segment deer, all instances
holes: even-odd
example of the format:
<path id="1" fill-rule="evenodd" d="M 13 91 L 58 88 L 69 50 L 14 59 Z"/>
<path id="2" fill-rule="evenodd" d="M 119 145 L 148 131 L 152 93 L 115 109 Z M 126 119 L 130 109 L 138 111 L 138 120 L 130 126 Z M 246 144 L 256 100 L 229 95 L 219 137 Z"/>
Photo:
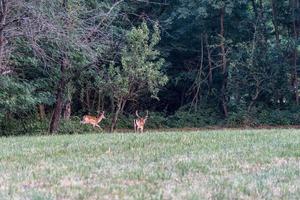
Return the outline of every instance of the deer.
<path id="1" fill-rule="evenodd" d="M 96 127 L 101 128 L 98 124 L 103 120 L 101 119 L 106 119 L 106 117 L 104 115 L 105 112 L 103 110 L 98 116 L 94 116 L 88 115 L 83 116 L 82 122 L 81 120 L 80 123 L 83 124 L 90 124 L 94 126 L 92 127 Z"/>
<path id="2" fill-rule="evenodd" d="M 148 111 L 146 111 L 147 113 L 145 117 L 140 117 L 137 110 L 136 111 L 136 115 L 138 118 L 139 119 L 135 119 L 134 122 L 134 128 L 135 132 L 139 132 L 139 130 L 142 134 L 143 132 L 145 123 L 148 118 Z"/>

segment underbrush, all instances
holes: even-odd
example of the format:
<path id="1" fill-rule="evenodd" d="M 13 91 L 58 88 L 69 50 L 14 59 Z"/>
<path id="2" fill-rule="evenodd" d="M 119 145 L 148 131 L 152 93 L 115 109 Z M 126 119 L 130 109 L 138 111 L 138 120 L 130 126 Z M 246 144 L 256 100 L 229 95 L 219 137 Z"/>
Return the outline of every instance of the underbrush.
<path id="1" fill-rule="evenodd" d="M 299 108 L 289 109 L 268 109 L 256 108 L 251 112 L 246 112 L 248 111 L 241 110 L 237 112 L 231 112 L 229 116 L 225 121 L 225 125 L 229 126 L 230 127 L 242 127 L 247 126 L 251 127 L 267 125 L 270 126 L 282 126 L 299 125 L 300 123 L 300 110 Z"/>
<path id="2" fill-rule="evenodd" d="M 219 113 L 212 109 L 203 109 L 196 112 L 189 112 L 184 110 L 180 110 L 173 115 L 167 116 L 163 113 L 155 112 L 150 112 L 145 128 L 149 129 L 186 128 L 202 128 L 214 126 L 229 127 L 244 127 L 269 126 L 279 126 L 300 125 L 300 109 L 280 110 L 262 109 L 254 108 L 251 113 L 244 110 L 231 111 L 228 118 L 224 119 L 221 113 Z M 28 118 L 17 119 L 13 118 L 9 120 L 4 120 L 0 121 L 0 125 L 1 131 L 0 135 L 4 136 L 13 135 L 38 135 L 47 133 L 49 124 L 49 120 L 39 120 L 33 117 L 26 117 Z M 81 117 L 74 116 L 69 120 L 62 120 L 60 126 L 59 134 L 78 134 L 90 132 L 108 132 L 110 129 L 112 115 L 107 114 L 105 119 L 102 120 L 99 124 L 101 128 L 95 128 L 90 125 L 80 124 Z M 120 115 L 117 125 L 117 129 L 133 129 L 133 121 L 136 117 L 133 115 Z"/>

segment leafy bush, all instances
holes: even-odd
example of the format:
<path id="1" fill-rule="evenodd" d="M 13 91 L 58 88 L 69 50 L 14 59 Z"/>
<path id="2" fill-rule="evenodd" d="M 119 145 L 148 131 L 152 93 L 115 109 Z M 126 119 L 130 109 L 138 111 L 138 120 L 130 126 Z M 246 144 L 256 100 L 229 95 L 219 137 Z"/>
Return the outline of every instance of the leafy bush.
<path id="1" fill-rule="evenodd" d="M 167 119 L 162 113 L 156 112 L 150 112 L 149 115 L 148 122 L 147 120 L 146 128 L 157 129 L 164 128 L 168 128 Z"/>
<path id="2" fill-rule="evenodd" d="M 25 82 L 20 82 L 15 79 L 8 76 L 0 76 L 0 121 L 4 119 L 5 115 L 6 114 L 13 115 L 11 114 L 19 113 L 23 113 L 33 108 L 35 104 L 37 99 L 32 95 L 33 93 L 33 87 Z"/>
<path id="3" fill-rule="evenodd" d="M 295 109 L 283 110 L 278 109 L 274 110 L 266 110 L 260 111 L 257 115 L 258 120 L 261 125 L 299 125 L 300 123 L 300 117 L 299 112 L 300 112 L 299 108 L 293 108 Z"/>
<path id="4" fill-rule="evenodd" d="M 201 127 L 221 124 L 221 120 L 220 119 L 221 115 L 218 115 L 214 110 L 210 109 L 206 109 L 206 110 L 203 109 L 198 112 L 195 112 L 191 113 L 187 111 L 179 111 L 177 112 L 173 115 L 168 117 L 167 120 L 168 127 L 174 128 L 193 127 Z"/>
<path id="5" fill-rule="evenodd" d="M 95 132 L 102 131 L 102 130 L 96 127 L 96 128 L 90 125 L 81 124 L 80 122 L 80 118 L 78 117 L 71 117 L 70 120 L 62 120 L 60 124 L 59 133 L 66 134 L 79 134 L 91 132 Z"/>
<path id="6" fill-rule="evenodd" d="M 229 117 L 226 119 L 223 118 L 222 114 L 215 112 L 214 109 L 203 109 L 197 112 L 190 113 L 190 112 L 183 110 L 177 111 L 174 115 L 166 116 L 162 113 L 156 112 L 150 112 L 148 120 L 145 126 L 146 129 L 175 128 L 196 128 L 210 126 L 217 126 L 224 125 L 230 127 L 237 127 L 265 125 L 300 125 L 300 108 L 286 109 L 282 110 L 278 109 L 274 110 L 270 109 L 262 109 L 262 107 L 255 107 L 251 113 L 243 110 L 231 111 Z M 35 114 L 25 116 L 14 116 L 7 120 L 0 120 L 1 136 L 16 135 L 33 135 L 48 134 L 49 120 L 42 121 L 38 120 Z M 75 116 L 67 121 L 62 120 L 60 126 L 59 134 L 79 134 L 93 132 L 107 132 L 110 130 L 112 115 L 108 113 L 100 124 L 101 129 L 92 127 L 91 125 L 80 124 L 80 118 Z M 123 115 L 120 115 L 117 125 L 117 129 L 129 129 L 133 131 L 133 120 L 137 117 L 134 115 Z"/>
<path id="7" fill-rule="evenodd" d="M 44 133 L 48 131 L 47 130 L 49 122 L 47 120 L 43 121 L 41 121 L 32 116 L 26 116 L 26 118 L 10 118 L 6 120 L 1 121 L 0 124 L 1 131 L 0 136 L 20 135 L 31 135 L 46 134 Z"/>
<path id="8" fill-rule="evenodd" d="M 228 118 L 225 121 L 226 125 L 230 127 L 239 127 L 250 126 L 252 127 L 258 124 L 257 120 L 253 117 L 254 116 L 250 114 L 246 111 L 242 110 L 237 112 L 232 112 L 230 113 Z"/>

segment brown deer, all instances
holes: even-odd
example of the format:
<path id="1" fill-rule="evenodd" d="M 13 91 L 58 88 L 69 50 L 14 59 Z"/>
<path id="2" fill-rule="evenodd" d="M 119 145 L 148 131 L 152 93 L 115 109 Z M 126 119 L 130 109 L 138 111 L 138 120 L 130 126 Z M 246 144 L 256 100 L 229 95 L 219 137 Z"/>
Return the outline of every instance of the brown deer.
<path id="1" fill-rule="evenodd" d="M 135 119 L 134 122 L 134 128 L 135 132 L 139 132 L 139 130 L 142 134 L 143 132 L 145 123 L 148 118 L 148 111 L 146 111 L 147 113 L 145 117 L 140 117 L 138 113 L 138 111 L 136 111 L 136 115 L 138 118 L 139 119 Z"/>
<path id="2" fill-rule="evenodd" d="M 87 115 L 83 116 L 83 120 L 79 123 L 84 124 L 90 124 L 94 126 L 92 127 L 95 127 L 102 128 L 98 125 L 102 120 L 103 119 L 107 118 L 104 115 L 105 112 L 104 111 L 102 112 L 97 116 L 93 116 Z"/>

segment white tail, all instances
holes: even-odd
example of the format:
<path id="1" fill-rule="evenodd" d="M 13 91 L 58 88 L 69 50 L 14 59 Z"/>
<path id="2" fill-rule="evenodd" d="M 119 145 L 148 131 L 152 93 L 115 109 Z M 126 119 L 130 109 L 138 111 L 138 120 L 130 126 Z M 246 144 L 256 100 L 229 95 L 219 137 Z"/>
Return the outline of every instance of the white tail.
<path id="1" fill-rule="evenodd" d="M 136 111 L 136 115 L 138 118 L 139 119 L 135 119 L 134 122 L 134 128 L 135 132 L 139 132 L 143 133 L 144 127 L 145 124 L 147 119 L 148 119 L 148 111 L 146 111 L 147 113 L 145 117 L 140 117 L 138 113 L 138 111 Z"/>
<path id="2" fill-rule="evenodd" d="M 97 117 L 95 116 L 85 115 L 80 123 L 85 124 L 90 124 L 94 126 L 92 127 L 96 127 L 100 128 L 100 126 L 98 124 L 103 120 L 101 119 L 105 119 L 104 113 L 105 113 L 104 111 L 100 113 Z"/>

